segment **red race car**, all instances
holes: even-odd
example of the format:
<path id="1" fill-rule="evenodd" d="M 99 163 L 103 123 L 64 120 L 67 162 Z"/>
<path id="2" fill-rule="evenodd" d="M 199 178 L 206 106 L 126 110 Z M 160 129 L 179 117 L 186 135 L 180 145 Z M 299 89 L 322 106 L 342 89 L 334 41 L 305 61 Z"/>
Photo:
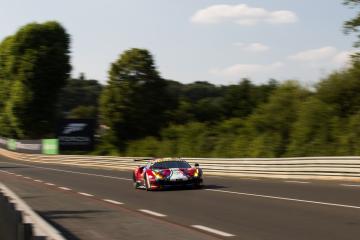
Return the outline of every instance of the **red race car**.
<path id="1" fill-rule="evenodd" d="M 152 159 L 144 166 L 140 166 L 135 169 L 133 173 L 134 188 L 141 188 L 145 189 L 149 191 L 163 188 L 179 186 L 200 188 L 203 181 L 203 176 L 202 171 L 199 167 L 199 164 L 195 164 L 194 168 L 187 161 L 177 158 L 161 158 L 157 159 Z"/>

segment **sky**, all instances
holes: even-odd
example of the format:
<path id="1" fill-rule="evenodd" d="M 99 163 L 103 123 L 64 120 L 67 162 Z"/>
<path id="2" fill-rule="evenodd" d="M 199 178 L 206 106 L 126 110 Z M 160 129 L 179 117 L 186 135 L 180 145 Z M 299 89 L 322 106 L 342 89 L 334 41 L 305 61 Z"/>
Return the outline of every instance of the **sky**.
<path id="1" fill-rule="evenodd" d="M 71 36 L 72 77 L 78 77 L 82 71 L 88 79 L 97 79 L 102 83 L 106 83 L 110 66 L 120 55 L 124 51 L 131 48 L 146 48 L 152 53 L 159 71 L 162 77 L 185 83 L 197 81 L 207 81 L 219 85 L 237 84 L 242 78 L 249 78 L 256 84 L 266 83 L 271 78 L 283 81 L 291 79 L 297 80 L 306 85 L 312 85 L 332 72 L 346 67 L 349 55 L 356 50 L 351 47 L 356 37 L 343 34 L 342 27 L 343 22 L 353 17 L 357 11 L 342 5 L 342 0 L 177 0 L 63 0 L 59 1 L 39 0 L 0 0 L 0 39 L 15 33 L 19 27 L 31 22 L 42 22 L 52 20 L 60 22 Z"/>

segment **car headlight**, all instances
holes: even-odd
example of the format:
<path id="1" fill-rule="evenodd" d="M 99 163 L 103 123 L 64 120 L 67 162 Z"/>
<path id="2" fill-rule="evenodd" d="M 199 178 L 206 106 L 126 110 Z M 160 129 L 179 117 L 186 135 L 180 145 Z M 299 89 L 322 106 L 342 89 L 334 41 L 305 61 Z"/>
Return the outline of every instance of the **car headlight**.
<path id="1" fill-rule="evenodd" d="M 164 178 L 160 173 L 154 172 L 154 175 L 156 179 L 160 179 L 160 180 Z"/>
<path id="2" fill-rule="evenodd" d="M 199 175 L 199 171 L 200 170 L 196 169 L 194 175 L 194 177 L 198 177 Z"/>

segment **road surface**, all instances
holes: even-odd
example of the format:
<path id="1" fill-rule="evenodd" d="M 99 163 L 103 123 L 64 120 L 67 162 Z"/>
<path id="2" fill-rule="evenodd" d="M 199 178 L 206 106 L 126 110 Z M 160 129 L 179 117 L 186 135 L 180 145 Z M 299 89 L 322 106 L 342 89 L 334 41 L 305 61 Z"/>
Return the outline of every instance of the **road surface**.
<path id="1" fill-rule="evenodd" d="M 204 188 L 200 190 L 176 190 L 149 192 L 142 190 L 135 190 L 132 185 L 131 172 L 84 168 L 64 165 L 33 163 L 22 161 L 15 161 L 0 156 L 0 180 L 26 201 L 31 207 L 61 231 L 68 239 L 211 239 L 280 240 L 327 239 L 355 240 L 360 238 L 360 183 L 325 181 L 314 181 L 274 180 L 255 178 L 205 177 Z"/>

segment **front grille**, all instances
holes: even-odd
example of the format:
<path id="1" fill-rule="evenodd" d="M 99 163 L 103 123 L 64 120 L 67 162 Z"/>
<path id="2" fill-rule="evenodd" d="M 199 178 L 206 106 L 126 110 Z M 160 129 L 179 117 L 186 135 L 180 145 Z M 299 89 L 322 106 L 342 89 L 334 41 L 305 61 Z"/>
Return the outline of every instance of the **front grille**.
<path id="1" fill-rule="evenodd" d="M 157 183 L 161 185 L 172 186 L 179 186 L 190 185 L 197 184 L 202 182 L 202 179 L 191 179 L 193 180 L 177 181 L 162 180 L 158 180 Z"/>

